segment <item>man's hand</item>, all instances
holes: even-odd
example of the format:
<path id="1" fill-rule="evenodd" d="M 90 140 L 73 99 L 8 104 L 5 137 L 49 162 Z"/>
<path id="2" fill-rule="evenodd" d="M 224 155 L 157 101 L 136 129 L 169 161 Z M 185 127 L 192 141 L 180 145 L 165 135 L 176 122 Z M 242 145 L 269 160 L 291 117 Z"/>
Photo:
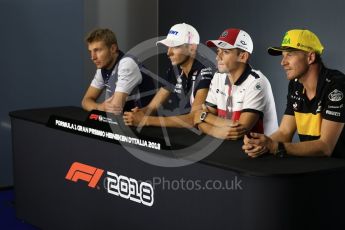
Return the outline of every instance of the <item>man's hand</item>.
<path id="1" fill-rule="evenodd" d="M 109 98 L 102 103 L 97 104 L 97 105 L 96 109 L 100 111 L 106 111 L 104 112 L 114 113 L 116 115 L 120 115 L 122 112 L 122 107 L 116 106 L 112 103 L 111 102 L 113 98 L 112 96 L 111 98 Z"/>
<path id="2" fill-rule="evenodd" d="M 239 139 L 243 137 L 247 131 L 247 129 L 242 125 L 236 122 L 232 122 L 229 126 L 218 127 L 214 127 L 212 133 L 214 137 L 221 139 L 231 140 L 235 140 Z"/>
<path id="3" fill-rule="evenodd" d="M 203 111 L 201 108 L 200 110 L 198 110 L 194 112 L 193 121 L 194 126 L 195 126 L 201 123 L 202 121 L 200 120 L 200 116 Z"/>
<path id="4" fill-rule="evenodd" d="M 103 111 L 115 114 L 116 115 L 120 115 L 122 112 L 122 107 L 117 106 L 112 103 L 111 102 L 114 96 L 110 98 L 109 98 L 103 102 L 100 106 L 103 107 Z"/>
<path id="5" fill-rule="evenodd" d="M 265 136 L 264 134 L 254 133 L 250 133 L 251 138 L 246 135 L 245 136 L 243 141 L 244 141 L 242 148 L 246 154 L 248 154 L 249 157 L 253 157 L 254 158 L 268 152 L 274 154 L 276 151 L 278 147 L 278 142 L 273 141 L 270 137 Z"/>
<path id="6" fill-rule="evenodd" d="M 145 120 L 146 121 L 144 112 L 140 109 L 138 107 L 134 107 L 136 108 L 131 109 L 131 112 L 124 112 L 123 119 L 125 124 L 131 126 L 145 126 L 146 124 Z"/>

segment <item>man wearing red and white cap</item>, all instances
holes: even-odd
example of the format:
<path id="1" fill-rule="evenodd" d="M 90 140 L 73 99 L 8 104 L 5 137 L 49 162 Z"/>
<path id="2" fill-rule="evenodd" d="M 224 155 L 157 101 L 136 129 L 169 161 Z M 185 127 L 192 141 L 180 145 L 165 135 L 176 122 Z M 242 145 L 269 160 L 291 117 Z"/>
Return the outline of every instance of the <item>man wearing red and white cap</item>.
<path id="1" fill-rule="evenodd" d="M 168 48 L 167 54 L 171 62 L 171 66 L 168 70 L 165 78 L 159 79 L 159 90 L 149 104 L 145 107 L 141 109 L 135 108 L 130 112 L 125 112 L 123 117 L 126 125 L 141 126 L 188 127 L 193 127 L 194 111 L 200 109 L 206 98 L 213 73 L 211 63 L 197 55 L 197 47 L 200 39 L 197 30 L 192 26 L 185 23 L 181 23 L 175 25 L 170 29 L 166 38 L 156 43 L 162 44 Z M 161 111 L 160 116 L 154 116 L 157 110 Z"/>
<path id="2" fill-rule="evenodd" d="M 268 80 L 260 71 L 252 69 L 252 67 L 247 63 L 253 51 L 253 43 L 249 34 L 242 30 L 231 28 L 224 31 L 217 40 L 211 40 L 207 41 L 207 45 L 211 47 L 217 47 L 217 57 L 218 71 L 213 77 L 208 94 L 205 108 L 195 113 L 194 120 L 195 125 L 205 133 L 221 139 L 236 139 L 241 138 L 249 131 L 253 131 L 261 133 L 270 134 L 278 127 L 277 118 L 274 100 L 270 84 Z"/>

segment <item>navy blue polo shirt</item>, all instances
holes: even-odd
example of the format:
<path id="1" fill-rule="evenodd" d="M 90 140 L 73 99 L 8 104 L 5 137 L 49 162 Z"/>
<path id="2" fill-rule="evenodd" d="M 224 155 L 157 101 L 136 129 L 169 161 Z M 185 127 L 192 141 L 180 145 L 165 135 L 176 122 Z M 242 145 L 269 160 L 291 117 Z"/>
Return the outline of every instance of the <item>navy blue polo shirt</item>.
<path id="1" fill-rule="evenodd" d="M 115 89 L 118 83 L 118 71 L 119 63 L 122 59 L 127 58 L 131 58 L 136 64 L 139 67 L 141 82 L 132 89 L 129 93 L 129 97 L 128 97 L 123 109 L 125 111 L 129 111 L 135 107 L 144 107 L 150 102 L 153 97 L 156 90 L 155 83 L 156 85 L 154 78 L 148 75 L 144 72 L 145 66 L 135 57 L 131 55 L 126 55 L 121 51 L 119 51 L 119 54 L 115 63 L 111 69 L 104 69 L 106 68 L 101 69 L 101 73 L 106 90 L 106 98 L 110 97 L 115 93 Z M 131 75 L 132 77 L 136 77 L 133 72 Z"/>
<path id="2" fill-rule="evenodd" d="M 159 86 L 164 88 L 170 92 L 170 94 L 167 100 L 163 105 L 164 111 L 170 113 L 166 115 L 177 115 L 186 114 L 190 112 L 192 104 L 198 90 L 208 88 L 211 82 L 214 73 L 212 64 L 204 58 L 198 57 L 194 61 L 188 76 L 185 75 L 180 67 L 181 66 L 171 66 L 168 70 L 164 79 L 166 81 L 160 81 Z"/>

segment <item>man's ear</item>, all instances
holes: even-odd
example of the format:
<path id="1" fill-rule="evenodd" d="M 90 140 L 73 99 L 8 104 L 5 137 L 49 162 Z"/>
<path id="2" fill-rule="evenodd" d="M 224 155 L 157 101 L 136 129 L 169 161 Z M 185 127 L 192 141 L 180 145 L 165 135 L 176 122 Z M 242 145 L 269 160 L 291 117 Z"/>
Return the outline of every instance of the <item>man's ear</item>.
<path id="1" fill-rule="evenodd" d="M 308 55 L 308 64 L 313 64 L 315 62 L 316 58 L 316 53 L 314 52 L 309 52 Z"/>
<path id="2" fill-rule="evenodd" d="M 238 56 L 238 61 L 243 63 L 247 63 L 249 59 L 250 55 L 248 52 L 240 52 Z"/>
<path id="3" fill-rule="evenodd" d="M 112 44 L 110 48 L 111 53 L 114 54 L 116 53 L 118 48 L 116 44 Z"/>
<path id="4" fill-rule="evenodd" d="M 197 45 L 195 44 L 190 44 L 189 47 L 189 52 L 191 53 L 195 53 L 197 49 Z"/>

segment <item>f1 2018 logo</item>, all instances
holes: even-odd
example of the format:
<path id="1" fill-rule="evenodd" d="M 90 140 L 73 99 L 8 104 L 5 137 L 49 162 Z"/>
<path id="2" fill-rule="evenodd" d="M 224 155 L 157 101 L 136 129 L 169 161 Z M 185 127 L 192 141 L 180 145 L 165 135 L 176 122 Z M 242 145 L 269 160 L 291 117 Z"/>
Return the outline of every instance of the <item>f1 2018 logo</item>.
<path id="1" fill-rule="evenodd" d="M 95 188 L 102 175 L 104 171 L 105 170 L 100 169 L 90 166 L 77 162 L 74 162 L 71 166 L 65 178 L 72 181 L 76 182 L 79 180 L 83 180 L 87 182 L 89 182 L 88 185 L 90 187 Z"/>
<path id="2" fill-rule="evenodd" d="M 108 171 L 106 176 L 104 180 L 104 185 L 107 193 L 127 199 L 139 203 L 141 203 L 147 206 L 152 206 L 154 202 L 154 191 L 152 185 L 146 182 L 139 182 L 134 179 Z M 88 187 L 95 188 L 99 182 L 105 170 L 77 162 L 74 162 L 71 166 L 65 178 L 66 179 L 74 182 L 78 182 L 80 180 L 88 182 Z"/>

